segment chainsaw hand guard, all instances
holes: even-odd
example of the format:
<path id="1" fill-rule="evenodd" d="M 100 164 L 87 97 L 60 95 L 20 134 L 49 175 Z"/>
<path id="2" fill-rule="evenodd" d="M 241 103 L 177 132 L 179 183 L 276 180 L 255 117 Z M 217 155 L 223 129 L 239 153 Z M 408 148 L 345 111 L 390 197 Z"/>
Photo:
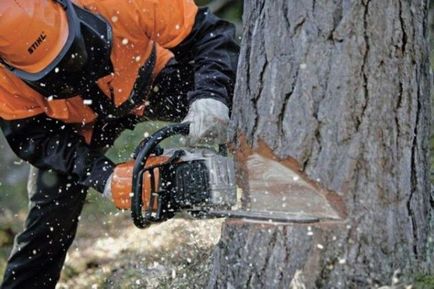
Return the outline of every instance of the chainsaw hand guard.
<path id="1" fill-rule="evenodd" d="M 166 138 L 177 134 L 186 135 L 189 133 L 189 124 L 183 123 L 185 124 L 177 124 L 163 128 L 150 136 L 146 143 L 142 143 L 140 151 L 136 154 L 136 159 L 133 171 L 133 193 L 131 205 L 132 217 L 135 225 L 139 228 L 145 228 L 154 222 L 162 221 L 165 217 L 168 218 L 170 214 L 165 207 L 167 207 L 169 202 L 165 198 L 168 196 L 164 194 L 158 194 L 158 183 L 156 182 L 155 173 L 156 166 L 148 168 L 145 167 L 146 162 L 149 157 L 155 150 L 160 142 Z M 145 213 L 142 212 L 143 204 L 142 199 L 143 177 L 146 172 L 149 174 L 151 185 L 150 203 Z M 174 160 L 172 157 L 165 165 L 170 165 Z M 157 208 L 155 215 L 153 215 L 153 208 Z"/>

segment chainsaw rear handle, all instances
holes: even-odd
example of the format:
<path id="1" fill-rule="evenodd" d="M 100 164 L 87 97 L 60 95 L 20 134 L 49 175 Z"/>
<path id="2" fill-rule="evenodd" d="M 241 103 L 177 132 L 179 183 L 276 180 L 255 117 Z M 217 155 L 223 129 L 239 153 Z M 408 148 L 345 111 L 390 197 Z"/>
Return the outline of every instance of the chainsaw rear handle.
<path id="1" fill-rule="evenodd" d="M 165 139 L 175 135 L 183 135 L 185 136 L 189 134 L 189 123 L 179 123 L 181 124 L 176 124 L 165 127 L 152 134 L 139 152 L 136 158 L 133 170 L 133 176 L 132 187 L 133 193 L 131 205 L 131 211 L 134 224 L 139 228 L 146 228 L 151 222 L 149 216 L 143 215 L 142 209 L 143 205 L 142 196 L 142 185 L 141 170 L 144 168 L 148 158 L 159 143 Z"/>

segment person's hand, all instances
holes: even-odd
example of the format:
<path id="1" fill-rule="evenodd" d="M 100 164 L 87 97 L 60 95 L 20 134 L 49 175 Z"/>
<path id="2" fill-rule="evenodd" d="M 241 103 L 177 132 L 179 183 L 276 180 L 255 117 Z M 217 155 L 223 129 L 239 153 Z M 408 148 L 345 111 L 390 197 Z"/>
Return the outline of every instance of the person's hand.
<path id="1" fill-rule="evenodd" d="M 115 206 L 119 209 L 131 209 L 132 185 L 133 170 L 135 161 L 131 160 L 117 165 L 106 183 L 103 195 L 107 198 L 112 200 Z M 151 194 L 151 183 L 149 173 L 145 173 L 143 177 L 143 187 L 142 194 L 143 210 L 145 210 L 149 207 L 149 203 Z M 160 162 L 164 162 L 167 157 L 152 157 L 147 161 L 146 166 L 152 166 Z M 154 174 L 157 184 L 159 181 L 159 174 L 158 169 L 154 169 Z"/>
<path id="2" fill-rule="evenodd" d="M 217 100 L 210 98 L 202 98 L 204 99 L 199 99 L 193 102 L 190 107 L 188 113 L 183 122 L 190 122 L 190 130 L 189 134 L 186 138 L 187 145 L 194 145 L 203 143 L 222 144 L 226 142 L 227 129 L 229 122 L 229 108 L 223 103 Z"/>
<path id="3" fill-rule="evenodd" d="M 113 201 L 114 205 L 119 209 L 131 209 L 132 183 L 132 172 L 133 174 L 134 161 L 127 161 L 129 162 L 119 164 L 116 166 L 112 174 L 109 178 L 105 186 L 103 194 L 105 197 Z"/>

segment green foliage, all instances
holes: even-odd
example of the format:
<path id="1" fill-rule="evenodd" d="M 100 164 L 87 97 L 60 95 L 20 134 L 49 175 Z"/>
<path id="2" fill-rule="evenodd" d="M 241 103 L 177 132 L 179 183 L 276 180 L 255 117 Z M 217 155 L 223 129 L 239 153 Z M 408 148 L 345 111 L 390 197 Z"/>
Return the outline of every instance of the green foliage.
<path id="1" fill-rule="evenodd" d="M 232 4 L 225 7 L 219 11 L 218 10 L 217 15 L 221 17 L 229 20 L 235 22 L 240 21 L 242 15 L 243 9 L 243 2 L 240 0 L 236 0 L 238 1 L 233 1 Z"/>
<path id="2" fill-rule="evenodd" d="M 243 8 L 243 1 L 241 0 L 233 0 L 231 1 L 227 1 L 229 2 L 216 12 L 218 16 L 233 22 L 239 22 L 241 19 Z M 195 2 L 200 6 L 204 6 L 209 4 L 211 3 L 213 4 L 219 0 L 213 0 L 215 1 L 209 0 L 196 0 Z"/>
<path id="3" fill-rule="evenodd" d="M 17 212 L 24 207 L 27 202 L 26 184 L 26 180 L 21 180 L 15 184 L 1 183 L 0 186 L 0 203 L 2 208 L 9 210 L 13 212 Z M 2 213 L 2 211 L 0 208 L 0 217 Z"/>
<path id="4" fill-rule="evenodd" d="M 430 289 L 434 288 L 434 275 L 420 275 L 415 278 L 414 289 Z"/>
<path id="5" fill-rule="evenodd" d="M 150 135 L 159 129 L 170 124 L 166 122 L 145 122 L 136 126 L 135 131 L 128 130 L 123 132 L 119 138 L 116 141 L 113 147 L 108 151 L 107 156 L 116 163 L 124 161 L 131 159 L 131 156 L 138 144 L 146 137 Z M 164 147 L 171 147 L 179 145 L 179 137 L 173 137 L 164 141 L 160 144 Z"/>

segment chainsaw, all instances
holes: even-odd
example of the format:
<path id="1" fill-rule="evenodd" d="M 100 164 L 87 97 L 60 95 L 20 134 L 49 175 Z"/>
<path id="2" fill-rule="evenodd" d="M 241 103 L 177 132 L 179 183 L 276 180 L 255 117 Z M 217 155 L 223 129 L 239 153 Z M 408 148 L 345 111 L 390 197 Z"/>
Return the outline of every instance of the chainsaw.
<path id="1" fill-rule="evenodd" d="M 163 149 L 158 145 L 164 140 L 175 135 L 189 135 L 189 123 L 182 123 L 164 127 L 142 141 L 134 153 L 135 163 L 133 171 L 131 206 L 132 217 L 135 225 L 139 228 L 147 228 L 150 224 L 161 222 L 171 218 L 178 212 L 183 211 L 196 218 L 214 218 L 218 217 L 245 218 L 252 220 L 271 220 L 277 222 L 311 222 L 317 220 L 308 218 L 299 220 L 283 215 L 274 214 L 270 212 L 257 212 L 235 209 L 237 201 L 237 188 L 235 180 L 234 160 L 227 155 L 226 145 L 220 145 L 218 150 L 211 148 L 173 148 Z M 142 194 L 143 189 L 149 190 L 147 204 L 143 204 Z"/>

